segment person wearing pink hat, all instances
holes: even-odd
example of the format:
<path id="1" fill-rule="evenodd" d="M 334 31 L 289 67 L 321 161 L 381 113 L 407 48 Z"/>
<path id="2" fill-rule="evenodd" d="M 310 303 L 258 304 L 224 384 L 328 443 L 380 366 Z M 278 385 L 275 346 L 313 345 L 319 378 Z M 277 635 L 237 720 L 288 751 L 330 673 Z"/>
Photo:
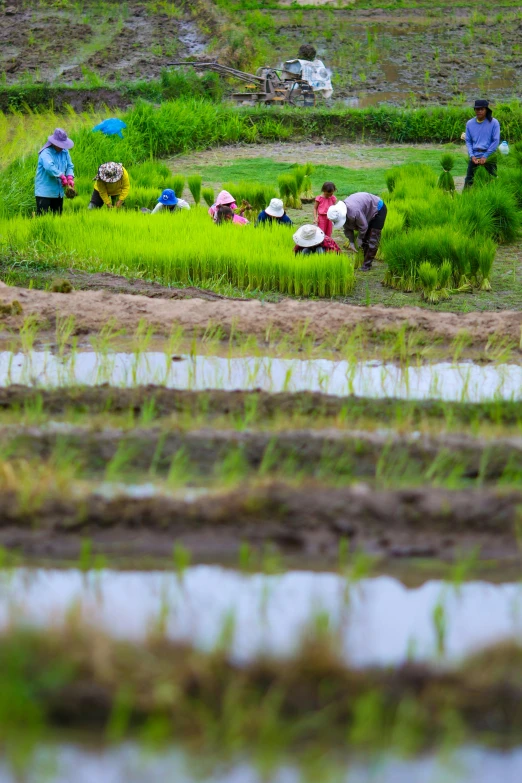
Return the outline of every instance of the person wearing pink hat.
<path id="1" fill-rule="evenodd" d="M 238 207 L 234 197 L 227 190 L 222 190 L 218 195 L 214 204 L 208 209 L 208 213 L 216 223 L 218 215 L 218 211 L 220 207 L 228 207 L 235 213 Z M 241 224 L 246 224 L 249 222 L 243 215 L 244 211 L 251 206 L 247 202 L 243 201 L 241 209 L 239 210 L 239 214 L 235 214 L 233 222 Z"/>
<path id="2" fill-rule="evenodd" d="M 56 214 L 61 214 L 63 209 L 64 188 L 74 189 L 74 168 L 69 151 L 75 145 L 63 129 L 57 128 L 52 135 L 48 137 L 48 141 L 39 151 L 35 182 L 36 214 L 40 215 L 49 212 Z"/>

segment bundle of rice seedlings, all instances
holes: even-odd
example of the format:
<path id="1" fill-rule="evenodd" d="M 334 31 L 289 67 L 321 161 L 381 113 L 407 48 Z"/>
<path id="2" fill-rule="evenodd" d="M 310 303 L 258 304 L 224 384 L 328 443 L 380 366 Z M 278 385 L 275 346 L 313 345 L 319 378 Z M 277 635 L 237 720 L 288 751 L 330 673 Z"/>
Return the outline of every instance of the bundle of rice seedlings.
<path id="1" fill-rule="evenodd" d="M 499 174 L 499 180 L 504 190 L 507 190 L 513 194 L 519 208 L 522 209 L 522 167 L 512 167 L 508 168 L 503 168 Z"/>
<path id="2" fill-rule="evenodd" d="M 491 236 L 494 240 L 504 244 L 514 241 L 517 237 L 521 222 L 521 216 L 514 194 L 503 187 L 501 182 L 495 181 L 490 181 L 487 187 L 469 189 L 463 195 L 462 201 L 467 203 L 468 217 L 473 220 L 479 226 L 485 226 L 485 216 L 489 215 L 487 230 L 482 229 L 481 233 Z"/>
<path id="3" fill-rule="evenodd" d="M 491 290 L 491 285 L 489 279 L 495 255 L 496 254 L 491 252 L 491 247 L 485 242 L 479 249 L 478 267 L 480 279 L 480 286 L 481 290 Z"/>
<path id="4" fill-rule="evenodd" d="M 199 175 L 190 175 L 187 180 L 189 189 L 196 205 L 200 204 L 201 197 L 202 177 Z"/>
<path id="5" fill-rule="evenodd" d="M 252 206 L 252 212 L 259 211 L 265 208 L 272 198 L 276 196 L 276 190 L 271 186 L 263 183 L 252 181 L 241 181 L 236 183 L 230 182 L 223 183 L 222 187 L 234 195 L 238 204 L 245 200 Z"/>
<path id="6" fill-rule="evenodd" d="M 446 300 L 450 298 L 450 293 L 449 289 L 453 271 L 451 261 L 445 259 L 438 269 L 438 281 L 437 285 L 439 298 L 441 300 Z"/>
<path id="7" fill-rule="evenodd" d="M 278 183 L 280 196 L 284 203 L 285 207 L 294 207 L 294 191 L 296 186 L 295 179 L 292 174 L 283 174 L 278 176 Z"/>
<path id="8" fill-rule="evenodd" d="M 203 187 L 201 192 L 204 200 L 209 207 L 213 206 L 215 197 L 213 188 L 209 187 Z"/>
<path id="9" fill-rule="evenodd" d="M 444 153 L 441 158 L 441 164 L 443 171 L 438 180 L 438 187 L 446 192 L 454 193 L 455 189 L 455 185 L 451 170 L 454 168 L 455 160 L 454 156 L 449 153 Z"/>
<path id="10" fill-rule="evenodd" d="M 428 262 L 425 261 L 418 266 L 418 275 L 422 289 L 423 298 L 430 303 L 435 304 L 439 302 L 439 296 L 437 290 L 436 291 L 439 281 L 438 272 L 437 268 Z"/>
<path id="11" fill-rule="evenodd" d="M 172 188 L 178 198 L 182 198 L 185 184 L 185 175 L 177 174 L 172 176 L 171 183 L 172 181 Z"/>
<path id="12" fill-rule="evenodd" d="M 307 198 L 311 198 L 313 194 L 312 187 L 312 182 L 311 177 L 307 175 L 303 180 L 302 189 L 302 195 Z"/>

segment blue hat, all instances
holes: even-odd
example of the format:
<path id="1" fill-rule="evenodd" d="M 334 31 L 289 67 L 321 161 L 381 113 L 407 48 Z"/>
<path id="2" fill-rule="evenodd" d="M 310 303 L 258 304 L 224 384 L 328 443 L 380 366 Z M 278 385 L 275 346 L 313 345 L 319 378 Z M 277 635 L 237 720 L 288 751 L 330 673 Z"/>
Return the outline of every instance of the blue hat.
<path id="1" fill-rule="evenodd" d="M 158 203 L 161 203 L 167 206 L 173 206 L 177 204 L 178 200 L 175 193 L 173 189 L 165 189 L 161 195 L 158 199 Z"/>

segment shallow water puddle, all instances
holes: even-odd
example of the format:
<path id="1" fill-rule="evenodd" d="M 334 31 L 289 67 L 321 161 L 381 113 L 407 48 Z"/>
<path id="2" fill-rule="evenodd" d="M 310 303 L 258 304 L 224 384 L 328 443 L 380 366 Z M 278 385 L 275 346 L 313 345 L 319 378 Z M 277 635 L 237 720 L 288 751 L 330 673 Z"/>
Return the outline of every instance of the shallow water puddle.
<path id="1" fill-rule="evenodd" d="M 161 572 L 122 572 L 105 570 L 84 575 L 76 569 L 54 570 L 20 568 L 3 572 L 0 584 L 0 625 L 23 621 L 39 625 L 61 622 L 74 604 L 84 620 L 119 638 L 140 639 L 152 630 L 160 628 L 172 639 L 190 641 L 202 649 L 212 649 L 222 636 L 225 628 L 232 629 L 230 653 L 234 660 L 244 662 L 263 652 L 284 656 L 292 654 L 307 630 L 321 617 L 329 616 L 329 627 L 338 632 L 345 660 L 356 666 L 399 664 L 407 659 L 428 660 L 438 658 L 453 661 L 506 638 L 522 639 L 522 585 L 512 583 L 497 585 L 477 581 L 463 584 L 459 589 L 441 581 L 430 581 L 415 589 L 409 589 L 396 579 L 386 576 L 368 579 L 352 584 L 337 574 L 296 571 L 275 575 L 247 575 L 217 566 L 194 566 L 180 574 Z"/>
<path id="2" fill-rule="evenodd" d="M 343 396 L 352 394 L 372 398 L 395 397 L 403 399 L 437 399 L 476 402 L 494 399 L 522 399 L 522 367 L 508 364 L 484 366 L 468 362 L 452 364 L 448 362 L 402 368 L 391 363 L 334 361 L 325 359 L 304 360 L 255 357 L 184 356 L 175 362 L 170 355 L 158 351 L 136 354 L 119 352 L 104 354 L 93 352 L 81 352 L 61 358 L 48 352 L 13 353 L 0 351 L 0 387 L 16 383 L 45 386 L 112 384 L 125 387 L 149 384 L 157 384 L 180 389 L 262 390 L 270 392 L 314 391 Z"/>
<path id="3" fill-rule="evenodd" d="M 126 743 L 116 747 L 90 749 L 71 744 L 42 747 L 36 752 L 23 777 L 25 783 L 137 783 L 257 783 L 309 783 L 310 779 L 290 760 L 275 768 L 268 777 L 247 760 L 229 764 L 206 762 L 200 758 L 194 758 L 178 749 L 146 751 L 136 744 Z M 321 783 L 418 783 L 519 783 L 522 777 L 522 749 L 499 751 L 469 746 L 450 754 L 440 755 L 430 754 L 419 758 L 401 759 L 388 756 L 371 756 L 366 760 L 348 760 L 331 768 L 325 759 L 321 772 Z M 11 771 L 7 763 L 0 761 L 0 783 L 18 783 L 22 778 Z"/>

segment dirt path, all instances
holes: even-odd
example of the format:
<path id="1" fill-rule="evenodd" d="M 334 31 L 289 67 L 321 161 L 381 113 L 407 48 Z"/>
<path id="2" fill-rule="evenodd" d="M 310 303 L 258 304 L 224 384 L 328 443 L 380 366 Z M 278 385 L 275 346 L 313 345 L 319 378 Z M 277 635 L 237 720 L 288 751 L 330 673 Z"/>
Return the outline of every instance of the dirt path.
<path id="1" fill-rule="evenodd" d="M 397 309 L 380 306 L 364 307 L 326 301 L 293 300 L 287 299 L 275 304 L 256 300 L 246 301 L 229 300 L 207 301 L 197 298 L 186 300 L 172 301 L 136 295 L 110 293 L 106 291 L 74 291 L 67 294 L 9 287 L 2 287 L 0 297 L 1 303 L 6 305 L 18 300 L 22 308 L 22 314 L 17 316 L 4 314 L 3 322 L 6 329 L 18 328 L 28 316 L 33 315 L 53 329 L 58 317 L 75 316 L 77 334 L 97 333 L 111 318 L 121 327 L 132 333 L 142 320 L 152 325 L 160 334 L 168 334 L 174 326 L 182 326 L 187 333 L 201 333 L 210 325 L 220 325 L 227 336 L 232 329 L 265 337 L 268 329 L 273 333 L 294 334 L 306 327 L 307 333 L 321 339 L 342 329 L 351 330 L 360 323 L 371 333 L 376 334 L 398 330 L 403 325 L 449 341 L 465 331 L 473 344 L 484 344 L 492 335 L 508 338 L 519 343 L 522 329 L 522 312 L 471 313 L 461 314 L 433 312 L 409 306 Z"/>
<path id="2" fill-rule="evenodd" d="M 320 165 L 337 165 L 352 169 L 377 168 L 385 168 L 390 165 L 390 160 L 385 156 L 385 151 L 393 147 L 393 164 L 399 165 L 406 161 L 401 160 L 401 149 L 405 154 L 412 151 L 412 145 L 387 143 L 366 145 L 361 142 L 356 143 L 288 142 L 264 142 L 259 144 L 243 144 L 227 145 L 213 149 L 191 152 L 190 154 L 177 156 L 166 162 L 176 171 L 189 171 L 193 169 L 199 172 L 200 167 L 207 166 L 229 164 L 233 161 L 256 158 L 267 158 L 275 162 L 293 164 L 297 161 L 305 161 Z M 440 144 L 416 144 L 414 149 L 440 152 Z M 382 154 L 374 154 L 381 149 Z"/>

